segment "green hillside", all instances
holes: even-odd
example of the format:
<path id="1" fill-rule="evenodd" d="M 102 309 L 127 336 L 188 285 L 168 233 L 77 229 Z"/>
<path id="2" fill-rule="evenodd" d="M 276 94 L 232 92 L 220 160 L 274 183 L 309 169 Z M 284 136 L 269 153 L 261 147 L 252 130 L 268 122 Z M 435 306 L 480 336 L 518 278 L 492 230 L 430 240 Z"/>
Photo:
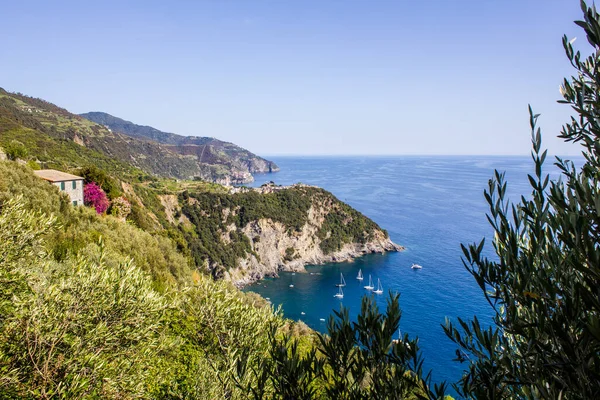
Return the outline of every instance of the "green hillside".
<path id="1" fill-rule="evenodd" d="M 199 163 L 204 163 L 212 165 L 222 165 L 237 171 L 246 171 L 250 173 L 261 173 L 274 172 L 279 170 L 276 164 L 271 161 L 266 160 L 236 145 L 210 137 L 184 136 L 162 131 L 149 126 L 138 125 L 103 112 L 90 112 L 79 115 L 89 120 L 110 128 L 112 131 L 140 139 L 149 139 L 167 145 L 169 149 L 179 154 L 190 157 L 195 157 Z"/>
<path id="2" fill-rule="evenodd" d="M 337 358 L 327 354 L 337 343 L 308 329 L 304 324 L 284 320 L 265 300 L 254 294 L 244 294 L 225 281 L 217 281 L 194 270 L 192 256 L 179 248 L 182 243 L 165 229 L 150 232 L 108 215 L 99 215 L 89 207 L 73 207 L 59 189 L 36 177 L 30 168 L 13 161 L 0 162 L 0 399 L 66 398 L 70 399 L 203 399 L 338 398 Z M 218 185 L 190 182 L 179 188 L 209 203 L 215 199 L 248 207 L 248 219 L 271 215 L 293 229 L 301 221 L 309 193 L 289 193 L 290 199 L 297 199 L 297 207 L 288 216 L 284 207 L 286 195 L 279 199 L 265 198 L 260 206 L 251 209 L 252 199 L 224 197 Z M 427 382 L 420 379 L 420 371 L 405 367 L 400 362 L 381 359 L 376 374 L 367 378 L 362 371 L 360 394 L 374 394 L 390 376 L 394 379 L 382 387 L 408 398 L 427 393 Z M 399 324 L 398 298 L 392 299 L 385 316 L 379 314 L 374 304 L 365 304 L 364 309 L 375 322 L 387 327 L 382 333 L 389 344 Z M 417 362 L 417 341 L 396 344 L 396 350 L 404 359 Z M 174 181 L 158 181 L 143 194 L 150 207 L 154 207 L 151 193 L 173 189 Z M 362 359 L 358 342 L 344 357 L 354 363 Z M 297 374 L 308 367 L 315 372 Z M 374 344 L 365 342 L 366 349 L 373 348 Z"/>
<path id="3" fill-rule="evenodd" d="M 29 152 L 30 158 L 38 160 L 48 166 L 66 170 L 86 164 L 93 164 L 119 175 L 155 175 L 159 177 L 183 179 L 199 179 L 226 183 L 233 182 L 247 182 L 252 180 L 249 167 L 254 157 L 260 162 L 267 162 L 234 145 L 225 143 L 220 148 L 211 143 L 206 151 L 199 150 L 197 145 L 191 145 L 181 149 L 144 138 L 140 139 L 112 131 L 104 126 L 81 117 L 46 101 L 16 93 L 10 93 L 0 88 L 0 146 L 5 147 L 14 140 L 24 143 Z M 222 150 L 230 147 L 235 150 L 228 153 Z M 199 157 L 198 151 L 207 155 Z"/>

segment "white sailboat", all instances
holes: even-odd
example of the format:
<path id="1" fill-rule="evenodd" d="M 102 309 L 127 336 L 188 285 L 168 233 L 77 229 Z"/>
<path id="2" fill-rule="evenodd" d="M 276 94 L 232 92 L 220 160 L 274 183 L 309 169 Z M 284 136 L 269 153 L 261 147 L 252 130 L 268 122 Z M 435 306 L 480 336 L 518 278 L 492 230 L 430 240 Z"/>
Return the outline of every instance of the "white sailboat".
<path id="1" fill-rule="evenodd" d="M 422 269 L 422 266 L 418 264 L 414 263 L 413 263 L 411 267 L 413 269 Z"/>
<path id="2" fill-rule="evenodd" d="M 340 283 L 335 285 L 338 287 L 344 287 L 346 286 L 346 282 L 345 281 L 342 273 L 340 273 Z"/>
<path id="3" fill-rule="evenodd" d="M 369 277 L 369 284 L 366 286 L 363 287 L 368 290 L 373 290 L 374 288 L 372 281 L 372 278 L 370 274 Z"/>
<path id="4" fill-rule="evenodd" d="M 383 289 L 379 278 L 378 279 L 378 283 L 377 290 L 374 290 L 373 293 L 377 294 L 381 294 L 383 293 Z"/>
<path id="5" fill-rule="evenodd" d="M 402 334 L 400 328 L 398 331 L 398 339 L 393 339 L 392 342 L 393 344 L 397 344 L 404 341 L 403 340 Z M 411 349 L 411 347 L 409 343 L 407 341 L 405 344 L 408 349 Z"/>
<path id="6" fill-rule="evenodd" d="M 360 268 L 356 279 L 360 281 L 362 281 L 364 279 L 362 274 L 362 270 L 361 272 Z"/>
<path id="7" fill-rule="evenodd" d="M 341 286 L 340 285 L 338 293 L 335 294 L 334 297 L 339 298 L 340 298 L 340 299 L 344 297 L 343 291 Z"/>

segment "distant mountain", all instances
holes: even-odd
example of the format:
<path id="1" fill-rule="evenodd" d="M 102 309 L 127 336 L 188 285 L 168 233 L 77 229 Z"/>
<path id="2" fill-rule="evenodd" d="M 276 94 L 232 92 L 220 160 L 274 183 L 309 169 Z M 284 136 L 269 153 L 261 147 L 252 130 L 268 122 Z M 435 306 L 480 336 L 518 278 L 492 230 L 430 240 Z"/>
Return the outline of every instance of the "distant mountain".
<path id="1" fill-rule="evenodd" d="M 250 173 L 277 171 L 276 165 L 232 144 L 209 138 L 204 142 L 200 140 L 187 143 L 183 141 L 181 145 L 166 144 L 154 140 L 126 135 L 72 113 L 47 101 L 17 93 L 11 93 L 0 88 L 0 147 L 8 145 L 11 141 L 16 140 L 25 144 L 31 156 L 42 162 L 44 166 L 66 170 L 73 169 L 88 164 L 94 164 L 116 175 L 133 175 L 148 174 L 169 178 L 188 179 L 198 178 L 203 180 L 225 184 L 250 182 L 254 179 Z"/>
<path id="2" fill-rule="evenodd" d="M 187 157 L 195 157 L 198 163 L 205 163 L 211 165 L 221 165 L 238 170 L 245 170 L 249 173 L 259 173 L 274 172 L 279 170 L 276 164 L 271 161 L 266 160 L 234 144 L 209 137 L 184 136 L 159 130 L 153 127 L 140 125 L 122 119 L 103 112 L 90 112 L 79 115 L 82 117 L 104 126 L 117 133 L 144 140 L 151 140 L 163 144 L 172 151 Z"/>

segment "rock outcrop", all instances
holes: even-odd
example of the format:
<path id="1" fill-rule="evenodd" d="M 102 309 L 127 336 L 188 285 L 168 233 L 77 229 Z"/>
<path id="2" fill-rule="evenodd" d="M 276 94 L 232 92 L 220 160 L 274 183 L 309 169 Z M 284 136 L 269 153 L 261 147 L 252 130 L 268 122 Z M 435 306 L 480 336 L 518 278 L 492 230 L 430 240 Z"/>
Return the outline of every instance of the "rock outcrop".
<path id="1" fill-rule="evenodd" d="M 249 284 L 268 276 L 277 276 L 279 271 L 290 271 L 303 272 L 306 265 L 315 265 L 333 262 L 341 262 L 348 261 L 369 253 L 383 253 L 389 251 L 400 251 L 404 248 L 392 242 L 383 231 L 379 230 L 372 233 L 373 238 L 365 243 L 345 243 L 341 249 L 326 255 L 320 246 L 321 241 L 317 234 L 323 222 L 327 209 L 311 207 L 309 211 L 308 220 L 301 231 L 290 233 L 289 229 L 280 223 L 267 219 L 262 219 L 249 223 L 242 231 L 252 241 L 254 253 L 239 261 L 239 268 L 231 269 L 225 273 L 225 278 L 230 280 L 239 287 Z"/>

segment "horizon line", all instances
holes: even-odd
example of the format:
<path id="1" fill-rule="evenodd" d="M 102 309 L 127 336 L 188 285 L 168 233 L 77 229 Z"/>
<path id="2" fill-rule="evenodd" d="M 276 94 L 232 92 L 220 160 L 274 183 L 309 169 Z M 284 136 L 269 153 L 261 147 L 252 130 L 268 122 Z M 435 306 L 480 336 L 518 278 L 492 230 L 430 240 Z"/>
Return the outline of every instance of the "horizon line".
<path id="1" fill-rule="evenodd" d="M 263 158 L 268 157 L 527 157 L 531 157 L 531 154 L 360 154 L 356 153 L 342 154 L 316 154 L 298 153 L 262 154 L 254 153 Z M 552 154 L 548 153 L 548 156 L 557 157 L 584 157 L 580 154 Z"/>

